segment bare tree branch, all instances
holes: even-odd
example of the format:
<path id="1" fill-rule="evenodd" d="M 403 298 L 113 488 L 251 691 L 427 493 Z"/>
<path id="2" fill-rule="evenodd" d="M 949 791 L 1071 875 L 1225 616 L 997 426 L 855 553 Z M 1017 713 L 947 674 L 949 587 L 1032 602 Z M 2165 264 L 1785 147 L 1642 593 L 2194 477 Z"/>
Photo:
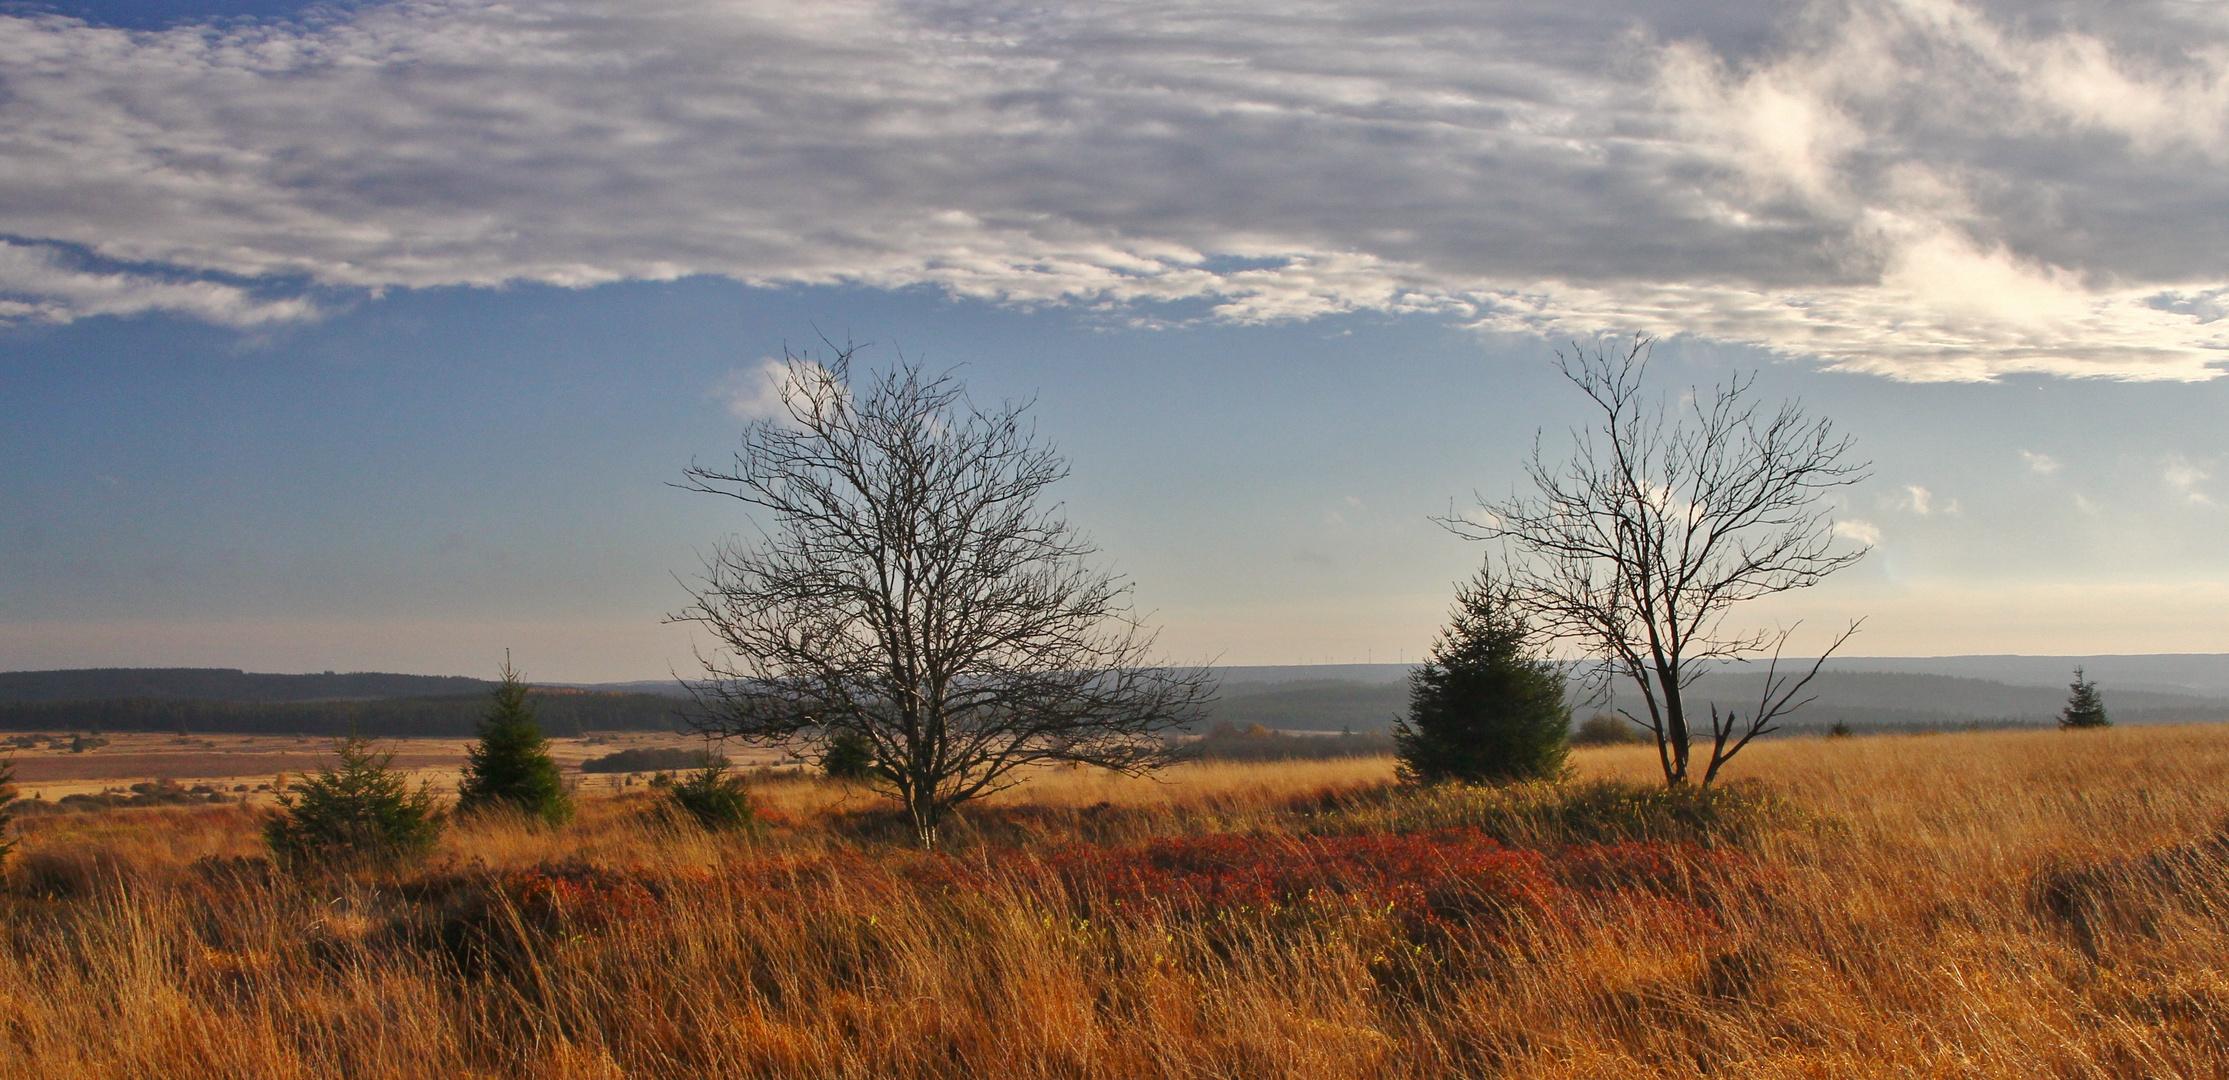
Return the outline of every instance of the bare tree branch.
<path id="1" fill-rule="evenodd" d="M 1644 713 L 1632 719 L 1653 732 L 1667 783 L 1688 780 L 1692 728 L 1684 693 L 1713 661 L 1745 658 L 1785 643 L 1785 635 L 1730 630 L 1724 625 L 1729 608 L 1748 600 L 1816 584 L 1866 554 L 1838 546 L 1824 495 L 1864 479 L 1868 464 L 1849 462 L 1853 442 L 1791 401 L 1769 409 L 1755 398 L 1755 375 L 1741 373 L 1711 390 L 1695 389 L 1675 406 L 1644 394 L 1650 338 L 1638 337 L 1621 350 L 1575 346 L 1559 356 L 1562 372 L 1601 412 L 1595 427 L 1573 431 L 1570 457 L 1551 463 L 1538 436 L 1525 470 L 1535 494 L 1481 505 L 1484 521 L 1449 515 L 1441 523 L 1461 536 L 1504 543 L 1510 585 L 1528 616 L 1543 632 L 1586 649 L 1638 689 Z M 1716 735 L 1724 721 L 1713 714 L 1714 751 L 1705 784 L 1749 738 Z"/>
<path id="2" fill-rule="evenodd" d="M 1086 565 L 1095 550 L 1044 496 L 1068 472 L 1067 463 L 1022 422 L 1029 402 L 978 410 L 957 380 L 906 361 L 852 383 L 853 346 L 832 346 L 826 361 L 789 354 L 781 418 L 750 423 L 731 467 L 690 466 L 680 487 L 737 499 L 752 508 L 757 537 L 725 541 L 709 556 L 695 603 L 674 618 L 706 626 L 723 650 L 702 658 L 710 677 L 694 685 L 706 733 L 764 743 L 803 742 L 816 754 L 838 733 L 856 733 L 873 749 L 873 780 L 906 807 L 922 845 L 934 846 L 937 826 L 954 806 L 1013 785 L 1031 765 L 1074 761 L 1134 774 L 1164 761 L 1163 731 L 1195 719 L 1212 690 L 1207 671 L 1162 665 L 1153 656 L 1153 636 L 1128 608 L 1128 585 Z"/>

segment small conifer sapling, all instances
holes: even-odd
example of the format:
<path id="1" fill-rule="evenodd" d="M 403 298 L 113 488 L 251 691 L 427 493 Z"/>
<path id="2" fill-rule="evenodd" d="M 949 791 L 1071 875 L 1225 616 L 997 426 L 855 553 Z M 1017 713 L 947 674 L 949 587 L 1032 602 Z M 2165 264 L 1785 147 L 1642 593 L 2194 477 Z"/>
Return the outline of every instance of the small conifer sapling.
<path id="1" fill-rule="evenodd" d="M 489 709 L 479 723 L 479 740 L 470 748 L 460 783 L 457 809 L 461 815 L 505 809 L 550 825 L 560 825 L 571 819 L 573 808 L 559 768 L 548 752 L 548 741 L 537 724 L 529 688 L 506 656 L 499 685 L 492 691 Z"/>
<path id="2" fill-rule="evenodd" d="M 820 763 L 825 775 L 833 780 L 862 781 L 872 778 L 875 768 L 875 748 L 870 738 L 863 733 L 849 729 L 837 731 L 829 737 L 820 756 Z"/>
<path id="3" fill-rule="evenodd" d="M 702 769 L 679 779 L 668 778 L 664 791 L 669 816 L 691 821 L 709 830 L 720 831 L 752 828 L 757 822 L 755 806 L 743 774 L 731 771 L 727 758 L 721 757 L 711 761 Z"/>
<path id="4" fill-rule="evenodd" d="M 352 736 L 335 744 L 335 762 L 323 767 L 306 781 L 277 795 L 281 810 L 265 823 L 265 840 L 281 862 L 301 869 L 328 866 L 389 866 L 421 858 L 431 852 L 445 823 L 429 789 L 423 786 L 411 792 L 403 774 L 392 767 L 394 753 L 378 753 L 367 739 Z"/>
<path id="5" fill-rule="evenodd" d="M 2075 670 L 2076 679 L 2070 686 L 2070 697 L 2058 720 L 2061 729 L 2106 727 L 2111 725 L 2094 681 L 2086 680 L 2084 670 L 2078 666 Z"/>
<path id="6" fill-rule="evenodd" d="M 1398 723 L 1394 734 L 1401 775 L 1410 782 L 1484 782 L 1547 778 L 1561 774 L 1568 752 L 1570 716 L 1564 677 L 1555 663 L 1536 654 L 1529 628 L 1503 589 L 1483 569 L 1476 579 L 1459 590 L 1451 624 L 1442 631 L 1425 663 L 1412 675 L 1410 716 Z"/>

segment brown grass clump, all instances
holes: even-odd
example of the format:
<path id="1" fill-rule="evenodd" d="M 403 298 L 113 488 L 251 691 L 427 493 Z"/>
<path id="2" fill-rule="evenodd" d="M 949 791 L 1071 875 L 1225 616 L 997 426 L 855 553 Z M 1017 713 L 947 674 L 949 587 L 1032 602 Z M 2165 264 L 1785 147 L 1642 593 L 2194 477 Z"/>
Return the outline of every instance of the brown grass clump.
<path id="1" fill-rule="evenodd" d="M 274 871 L 256 842 L 256 811 L 236 806 L 130 809 L 32 819 L 0 909 L 0 1075 L 34 1077 L 1148 1077 L 1688 1077 L 2222 1077 L 2229 1058 L 2229 728 L 2190 727 L 1777 742 L 1744 753 L 1740 783 L 1708 801 L 1652 793 L 1653 750 L 1582 750 L 1574 785 L 1414 794 L 1389 788 L 1389 761 L 1184 766 L 1157 783 L 1058 770 L 963 817 L 947 854 L 924 855 L 887 841 L 883 809 L 856 787 L 799 779 L 759 783 L 766 828 L 717 834 L 659 818 L 644 795 L 589 798 L 563 830 L 493 819 L 451 831 L 430 867 L 405 873 L 295 879 Z"/>

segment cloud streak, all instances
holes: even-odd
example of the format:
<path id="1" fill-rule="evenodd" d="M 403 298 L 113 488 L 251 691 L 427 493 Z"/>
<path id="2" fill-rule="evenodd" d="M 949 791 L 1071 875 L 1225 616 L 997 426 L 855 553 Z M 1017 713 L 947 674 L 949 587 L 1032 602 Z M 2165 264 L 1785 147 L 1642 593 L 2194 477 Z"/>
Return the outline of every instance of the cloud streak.
<path id="1" fill-rule="evenodd" d="M 1428 312 L 1496 331 L 1686 333 L 1901 379 L 1977 379 L 2024 371 L 2124 378 L 2208 379 L 2229 356 L 2221 298 L 2228 295 L 2229 23 L 2205 7 L 2158 3 L 1990 12 L 1941 0 L 1854 0 L 1792 13 L 1781 5 L 1218 3 L 779 2 L 402 0 L 319 23 L 128 32 L 54 18 L 0 18 L 0 231 L 19 240 L 0 250 L 0 317 L 23 319 L 164 310 L 235 324 L 311 314 L 205 276 L 370 290 L 528 281 L 570 286 L 712 274 L 754 284 L 928 285 L 1006 303 L 1104 305 L 1149 320 L 1180 300 L 1240 322 L 1352 311 Z M 52 242 L 167 273 L 70 274 L 39 254 Z"/>

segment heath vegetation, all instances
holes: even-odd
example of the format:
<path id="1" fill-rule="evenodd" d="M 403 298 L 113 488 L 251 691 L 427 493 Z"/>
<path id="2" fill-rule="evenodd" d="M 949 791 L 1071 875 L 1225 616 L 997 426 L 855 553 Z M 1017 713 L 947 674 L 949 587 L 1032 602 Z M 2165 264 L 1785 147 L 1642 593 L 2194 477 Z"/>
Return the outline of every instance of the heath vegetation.
<path id="1" fill-rule="evenodd" d="M 271 861 L 263 811 L 235 804 L 128 808 L 26 819 L 0 909 L 0 1074 L 51 1078 L 211 1075 L 309 1077 L 970 1077 L 1741 1076 L 2218 1077 L 2229 1050 L 2228 728 L 2196 726 L 1757 742 L 1717 785 L 1665 787 L 1654 745 L 1576 748 L 1566 778 L 1493 787 L 1397 785 L 1391 759 L 1179 764 L 1156 781 L 1057 765 L 952 814 L 935 852 L 915 845 L 910 817 L 856 783 L 809 776 L 755 782 L 743 803 L 752 827 L 707 829 L 645 789 L 580 795 L 574 820 L 557 827 L 513 814 L 458 817 L 419 858 L 295 874 Z"/>

